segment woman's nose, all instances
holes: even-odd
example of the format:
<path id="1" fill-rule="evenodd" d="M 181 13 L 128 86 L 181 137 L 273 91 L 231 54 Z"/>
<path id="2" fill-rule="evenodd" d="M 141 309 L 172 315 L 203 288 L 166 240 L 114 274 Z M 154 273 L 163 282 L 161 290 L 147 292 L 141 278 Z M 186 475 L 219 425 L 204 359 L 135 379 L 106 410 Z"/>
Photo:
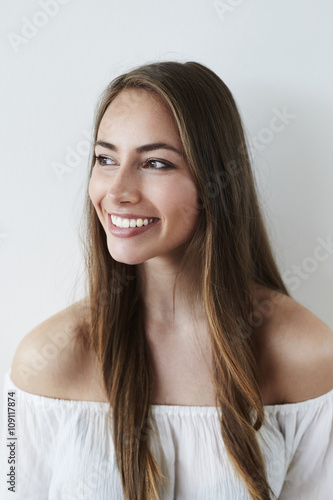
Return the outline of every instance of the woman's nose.
<path id="1" fill-rule="evenodd" d="M 128 202 L 135 203 L 139 201 L 140 197 L 140 193 L 137 175 L 125 168 L 120 167 L 118 171 L 112 176 L 109 181 L 110 183 L 109 188 L 107 193 L 107 197 L 111 200 L 114 205 L 121 203 Z"/>

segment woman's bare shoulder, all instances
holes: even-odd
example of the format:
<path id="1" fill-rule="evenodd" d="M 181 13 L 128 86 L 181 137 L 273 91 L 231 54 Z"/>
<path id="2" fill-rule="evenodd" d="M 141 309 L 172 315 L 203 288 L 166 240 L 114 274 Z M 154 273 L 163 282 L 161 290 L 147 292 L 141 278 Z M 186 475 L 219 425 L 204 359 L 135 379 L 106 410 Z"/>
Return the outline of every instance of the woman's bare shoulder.
<path id="1" fill-rule="evenodd" d="M 20 342 L 14 355 L 11 367 L 11 377 L 15 385 L 24 391 L 45 396 L 66 399 L 70 399 L 69 394 L 78 383 L 85 365 L 84 361 L 85 351 L 84 344 L 81 340 L 82 328 L 86 327 L 88 316 L 87 299 L 83 299 L 58 312 L 33 328 Z"/>
<path id="2" fill-rule="evenodd" d="M 257 303 L 258 310 L 261 311 L 263 321 L 261 326 L 254 331 L 254 344 L 257 350 L 260 370 L 263 382 L 263 393 L 267 404 L 289 403 L 303 401 L 317 397 L 333 389 L 333 331 L 327 324 L 306 307 L 291 297 L 275 292 L 271 292 L 266 289 L 266 293 L 262 293 Z"/>

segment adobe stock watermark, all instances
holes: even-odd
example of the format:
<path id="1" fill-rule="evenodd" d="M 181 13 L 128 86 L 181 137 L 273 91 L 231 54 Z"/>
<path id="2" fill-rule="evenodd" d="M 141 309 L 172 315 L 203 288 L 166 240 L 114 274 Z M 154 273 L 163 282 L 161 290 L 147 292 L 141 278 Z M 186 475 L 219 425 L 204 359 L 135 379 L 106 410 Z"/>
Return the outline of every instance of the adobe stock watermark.
<path id="1" fill-rule="evenodd" d="M 83 159 L 88 157 L 92 146 L 92 141 L 90 132 L 84 129 L 83 134 L 86 138 L 79 141 L 75 147 L 68 145 L 66 147 L 65 158 L 63 162 L 56 161 L 52 161 L 51 165 L 54 172 L 57 178 L 61 182 L 63 182 L 64 176 L 74 171 L 81 163 Z"/>
<path id="2" fill-rule="evenodd" d="M 20 48 L 29 43 L 29 41 L 36 37 L 40 30 L 47 26 L 51 18 L 55 18 L 59 13 L 61 9 L 61 6 L 68 4 L 71 0 L 40 0 L 38 3 L 41 9 L 34 13 L 31 19 L 24 17 L 22 19 L 22 25 L 19 34 L 11 31 L 12 32 L 7 33 L 7 37 L 15 53 L 19 52 Z"/>
<path id="3" fill-rule="evenodd" d="M 103 289 L 99 291 L 98 302 L 102 305 L 107 305 L 110 303 L 111 295 L 121 293 L 126 286 L 128 286 L 131 281 L 135 280 L 135 275 L 130 275 L 126 274 L 124 267 L 120 274 L 117 270 L 112 271 L 112 276 L 109 283 L 109 289 Z"/>
<path id="4" fill-rule="evenodd" d="M 20 363 L 17 367 L 18 373 L 22 380 L 28 381 L 32 377 L 37 375 L 49 365 L 50 361 L 54 359 L 59 355 L 59 351 L 65 348 L 74 337 L 69 332 L 74 329 L 75 325 L 71 324 L 66 327 L 63 331 L 61 331 L 49 338 L 49 342 L 45 342 L 40 349 L 33 348 L 28 351 L 30 356 L 29 363 Z"/>
<path id="5" fill-rule="evenodd" d="M 162 434 L 158 429 L 152 406 L 159 406 L 157 405 L 150 405 L 149 415 L 146 419 L 145 417 L 142 428 L 136 426 L 131 430 L 123 433 L 120 437 L 121 444 L 126 447 L 132 447 L 133 443 L 137 444 L 141 442 L 149 441 L 150 439 L 155 437 L 157 432 L 160 436 Z"/>
<path id="6" fill-rule="evenodd" d="M 259 301 L 255 300 L 253 301 L 254 309 L 253 313 L 250 313 L 246 321 L 242 318 L 238 317 L 237 320 L 237 334 L 232 340 L 233 345 L 242 342 L 252 335 L 254 328 L 260 327 L 263 323 L 265 319 L 272 315 L 274 311 L 277 304 L 280 304 L 289 298 L 285 295 L 273 290 L 269 292 L 269 298 Z"/>
<path id="7" fill-rule="evenodd" d="M 89 471 L 84 471 L 86 472 L 78 475 L 78 479 L 73 486 L 63 485 L 61 492 L 61 498 L 64 500 L 83 500 L 93 498 L 97 498 L 96 496 L 97 488 L 102 487 L 107 479 L 108 478 L 112 477 L 112 470 L 114 467 L 115 457 L 113 454 L 110 461 L 104 460 L 100 465 L 99 463 L 98 468 L 93 464 Z"/>
<path id="8" fill-rule="evenodd" d="M 333 242 L 329 234 L 326 241 L 319 237 L 315 238 L 319 244 L 315 248 L 312 256 L 308 256 L 303 259 L 301 265 L 293 265 L 291 269 L 287 270 L 282 273 L 282 277 L 285 283 L 290 287 L 290 291 L 296 291 L 303 281 L 308 279 L 312 273 L 318 269 L 319 263 L 327 260 L 333 253 Z M 251 336 L 253 329 L 261 326 L 266 318 L 272 315 L 275 309 L 275 306 L 288 298 L 286 295 L 273 291 L 269 293 L 269 298 L 259 302 L 254 299 L 254 312 L 250 314 L 246 321 L 242 318 L 237 318 L 238 327 L 237 328 L 237 334 L 233 340 L 234 344 L 241 342 Z"/>
<path id="9" fill-rule="evenodd" d="M 261 128 L 256 137 L 251 137 L 248 144 L 242 143 L 238 145 L 237 150 L 240 156 L 244 155 L 248 152 L 253 159 L 258 152 L 264 150 L 274 139 L 275 135 L 281 133 L 297 115 L 290 113 L 284 105 L 282 109 L 272 108 L 273 115 L 269 121 L 268 126 Z M 203 186 L 203 190 L 207 198 L 213 199 L 222 195 L 222 191 L 227 188 L 234 176 L 241 175 L 243 171 L 242 158 L 226 161 L 224 168 L 217 172 L 213 171 L 208 173 L 209 179 Z M 187 221 L 193 215 L 194 211 L 198 212 L 205 207 L 200 200 L 195 207 L 182 203 L 182 217 Z"/>
<path id="10" fill-rule="evenodd" d="M 291 113 L 287 111 L 286 106 L 282 106 L 282 110 L 275 108 L 272 109 L 273 115 L 269 121 L 268 127 L 262 127 L 256 136 L 250 138 L 248 147 L 247 148 L 251 154 L 253 159 L 258 153 L 262 151 L 273 141 L 276 134 L 279 134 L 284 131 L 289 124 L 296 118 L 296 115 Z M 241 145 L 238 150 L 241 152 L 243 147 L 245 151 L 245 146 Z"/>
<path id="11" fill-rule="evenodd" d="M 231 181 L 232 177 L 236 176 L 242 172 L 243 168 L 240 161 L 231 160 L 225 163 L 225 167 L 217 172 L 213 171 L 208 172 L 209 180 L 203 184 L 203 190 L 207 198 L 213 199 L 222 195 L 222 190 L 227 188 Z M 196 205 L 190 205 L 184 202 L 181 203 L 181 216 L 187 224 L 193 216 L 198 215 L 203 208 L 204 210 L 204 204 L 201 199 L 198 199 Z"/>
<path id="12" fill-rule="evenodd" d="M 289 285 L 291 291 L 297 290 L 303 281 L 309 279 L 310 275 L 314 273 L 318 268 L 321 262 L 326 261 L 329 257 L 333 255 L 333 242 L 330 235 L 328 235 L 325 242 L 321 237 L 317 237 L 316 240 L 319 244 L 315 248 L 312 256 L 305 257 L 300 264 L 295 264 L 289 269 L 283 272 L 282 276 L 287 285 Z"/>
<path id="13" fill-rule="evenodd" d="M 213 5 L 221 21 L 224 21 L 227 13 L 228 17 L 230 13 L 234 12 L 235 9 L 242 4 L 243 4 L 244 0 L 228 0 L 224 1 L 218 0 L 214 0 Z"/>

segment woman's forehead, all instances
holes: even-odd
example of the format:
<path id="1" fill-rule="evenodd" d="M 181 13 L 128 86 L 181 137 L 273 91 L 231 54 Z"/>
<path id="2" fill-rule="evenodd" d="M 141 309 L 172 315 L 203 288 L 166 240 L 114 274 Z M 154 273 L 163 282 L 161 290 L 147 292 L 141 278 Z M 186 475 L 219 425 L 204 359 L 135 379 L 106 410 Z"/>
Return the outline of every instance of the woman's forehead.
<path id="1" fill-rule="evenodd" d="M 106 110 L 101 120 L 99 127 L 99 133 L 117 135 L 121 133 L 144 135 L 147 134 L 156 136 L 156 140 L 160 140 L 166 136 L 177 143 L 178 148 L 181 148 L 181 143 L 177 125 L 174 116 L 163 98 L 155 92 L 142 89 L 125 89 L 120 92 L 112 101 Z M 162 137 L 157 138 L 161 133 Z"/>

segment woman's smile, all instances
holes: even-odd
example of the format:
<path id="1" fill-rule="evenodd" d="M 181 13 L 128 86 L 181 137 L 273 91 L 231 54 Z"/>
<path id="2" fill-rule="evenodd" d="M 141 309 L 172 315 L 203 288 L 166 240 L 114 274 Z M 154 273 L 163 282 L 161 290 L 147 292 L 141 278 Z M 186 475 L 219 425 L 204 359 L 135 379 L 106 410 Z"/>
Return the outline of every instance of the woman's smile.
<path id="1" fill-rule="evenodd" d="M 89 187 L 89 193 L 97 214 L 106 234 L 108 249 L 111 255 L 116 261 L 134 265 L 145 262 L 156 257 L 174 259 L 179 249 L 193 237 L 198 219 L 197 188 L 183 152 L 178 129 L 171 112 L 160 96 L 143 89 L 128 89 L 120 92 L 109 104 L 100 123 L 95 145 L 95 163 L 91 176 Z M 173 264 L 177 265 L 178 256 Z"/>
<path id="2" fill-rule="evenodd" d="M 108 227 L 111 234 L 118 237 L 125 238 L 132 237 L 143 234 L 149 229 L 156 226 L 161 220 L 157 218 L 144 219 L 140 218 L 122 218 L 112 215 L 108 214 Z"/>

